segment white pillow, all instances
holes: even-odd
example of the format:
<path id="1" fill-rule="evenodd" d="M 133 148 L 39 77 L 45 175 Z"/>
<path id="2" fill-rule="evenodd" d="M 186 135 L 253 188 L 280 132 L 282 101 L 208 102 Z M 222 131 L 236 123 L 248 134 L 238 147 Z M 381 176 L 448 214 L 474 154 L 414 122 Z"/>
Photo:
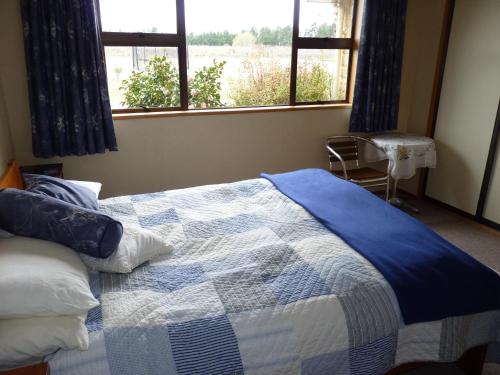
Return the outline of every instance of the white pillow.
<path id="1" fill-rule="evenodd" d="M 83 261 L 90 269 L 97 271 L 120 273 L 128 273 L 141 264 L 157 256 L 168 253 L 172 251 L 172 246 L 168 245 L 161 237 L 149 231 L 133 225 L 123 224 L 123 235 L 117 250 L 107 258 L 103 259 L 91 257 L 84 254 L 80 254 Z"/>
<path id="2" fill-rule="evenodd" d="M 87 330 L 84 323 L 85 319 L 84 316 L 57 316 L 55 317 L 43 317 L 16 319 L 0 319 L 0 371 L 11 368 L 25 366 L 42 361 L 45 356 L 54 352 L 60 349 L 72 349 L 87 350 L 89 345 L 89 339 Z"/>
<path id="3" fill-rule="evenodd" d="M 57 315 L 81 315 L 99 304 L 90 291 L 87 270 L 76 252 L 62 245 L 51 242 L 20 236 L 16 236 L 12 238 L 0 240 L 0 319 L 10 318 Z"/>
<path id="4" fill-rule="evenodd" d="M 102 187 L 102 184 L 98 182 L 85 181 L 71 180 L 67 180 L 67 181 L 76 185 L 84 187 L 90 190 L 95 194 L 96 198 L 97 200 Z"/>

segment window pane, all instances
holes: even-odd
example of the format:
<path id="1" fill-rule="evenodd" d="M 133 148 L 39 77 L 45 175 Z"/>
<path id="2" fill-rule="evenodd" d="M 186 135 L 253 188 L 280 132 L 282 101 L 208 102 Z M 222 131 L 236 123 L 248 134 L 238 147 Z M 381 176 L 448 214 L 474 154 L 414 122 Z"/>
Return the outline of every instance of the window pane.
<path id="1" fill-rule="evenodd" d="M 347 77 L 348 73 L 349 57 L 349 50 L 326 50 L 302 49 L 298 50 L 297 71 L 297 83 L 296 102 L 303 102 L 332 101 L 339 100 L 346 100 Z"/>
<path id="2" fill-rule="evenodd" d="M 148 107 L 176 107 L 180 106 L 179 83 L 178 52 L 176 47 L 106 47 L 105 49 L 108 86 L 112 109 L 125 108 Z"/>
<path id="3" fill-rule="evenodd" d="M 189 108 L 206 108 L 287 104 L 289 100 L 290 70 L 293 12 L 293 0 L 261 0 L 245 1 L 223 0 L 185 0 L 188 53 Z"/>
<path id="4" fill-rule="evenodd" d="M 176 0 L 100 0 L 100 8 L 102 31 L 119 32 L 140 32 L 177 33 L 176 16 Z"/>
<path id="5" fill-rule="evenodd" d="M 353 7 L 353 0 L 300 0 L 300 7 L 299 37 L 334 38 L 351 38 Z"/>

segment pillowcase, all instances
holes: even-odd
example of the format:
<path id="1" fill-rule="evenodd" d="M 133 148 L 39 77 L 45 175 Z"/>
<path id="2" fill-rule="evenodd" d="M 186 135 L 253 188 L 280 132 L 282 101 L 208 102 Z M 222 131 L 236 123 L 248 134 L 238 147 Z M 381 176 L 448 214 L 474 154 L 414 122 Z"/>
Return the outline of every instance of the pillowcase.
<path id="1" fill-rule="evenodd" d="M 77 253 L 59 244 L 20 236 L 16 236 L 12 238 L 0 240 L 0 319 L 40 316 L 59 315 L 76 315 L 83 314 L 100 303 L 92 295 L 89 285 L 88 272 Z"/>
<path id="2" fill-rule="evenodd" d="M 72 349 L 87 350 L 89 345 L 89 338 L 87 330 L 84 323 L 85 319 L 84 316 L 59 316 L 55 317 L 42 317 L 19 319 L 0 319 L 0 371 L 41 362 L 44 357 L 60 349 Z"/>
<path id="3" fill-rule="evenodd" d="M 117 250 L 106 259 L 98 259 L 81 254 L 81 258 L 86 265 L 91 269 L 97 271 L 120 273 L 128 273 L 141 264 L 158 256 L 172 251 L 172 246 L 168 245 L 161 237 L 147 230 L 128 224 L 124 224 L 124 231 L 123 236 Z"/>
<path id="4" fill-rule="evenodd" d="M 90 189 L 59 178 L 44 175 L 30 174 L 25 174 L 23 175 L 26 186 L 26 190 L 35 193 L 59 199 L 66 202 L 74 204 L 81 207 L 94 210 L 98 210 L 98 202 L 94 192 Z"/>
<path id="5" fill-rule="evenodd" d="M 0 227 L 13 234 L 52 241 L 65 245 L 79 252 L 99 258 L 104 258 L 110 255 L 118 247 L 123 231 L 121 223 L 97 211 L 87 209 L 50 197 L 22 190 L 12 189 L 6 189 L 0 192 Z"/>
<path id="6" fill-rule="evenodd" d="M 102 186 L 102 184 L 98 182 L 85 181 L 71 180 L 66 180 L 66 181 L 74 184 L 88 189 L 92 191 L 98 200 L 99 196 Z"/>

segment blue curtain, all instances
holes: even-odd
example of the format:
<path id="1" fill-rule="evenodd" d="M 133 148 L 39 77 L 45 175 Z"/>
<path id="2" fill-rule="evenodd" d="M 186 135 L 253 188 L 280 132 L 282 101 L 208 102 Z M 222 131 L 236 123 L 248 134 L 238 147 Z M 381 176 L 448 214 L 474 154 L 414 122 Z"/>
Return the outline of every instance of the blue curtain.
<path id="1" fill-rule="evenodd" d="M 406 10 L 407 6 L 407 0 L 366 0 L 365 4 L 363 18 L 353 101 L 349 131 L 354 132 L 376 132 L 396 129 L 398 117 L 401 74 L 404 40 Z"/>
<path id="2" fill-rule="evenodd" d="M 108 92 L 104 58 L 100 40 L 100 27 L 95 0 L 21 0 L 22 11 L 32 124 L 33 154 L 38 157 L 45 157 L 102 153 L 106 150 L 117 150 Z"/>

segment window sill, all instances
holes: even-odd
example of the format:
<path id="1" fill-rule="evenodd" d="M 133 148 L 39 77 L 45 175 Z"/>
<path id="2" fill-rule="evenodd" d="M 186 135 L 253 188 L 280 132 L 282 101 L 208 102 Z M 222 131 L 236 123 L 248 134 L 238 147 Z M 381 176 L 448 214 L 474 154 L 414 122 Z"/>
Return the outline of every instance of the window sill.
<path id="1" fill-rule="evenodd" d="M 301 111 L 316 110 L 339 109 L 350 109 L 352 104 L 346 103 L 341 104 L 315 104 L 311 105 L 289 106 L 252 107 L 248 108 L 207 109 L 180 111 L 143 112 L 123 113 L 117 113 L 113 114 L 113 120 L 145 119 L 152 118 L 174 117 L 189 116 L 219 115 L 232 114 L 246 114 L 259 113 L 278 112 Z"/>

